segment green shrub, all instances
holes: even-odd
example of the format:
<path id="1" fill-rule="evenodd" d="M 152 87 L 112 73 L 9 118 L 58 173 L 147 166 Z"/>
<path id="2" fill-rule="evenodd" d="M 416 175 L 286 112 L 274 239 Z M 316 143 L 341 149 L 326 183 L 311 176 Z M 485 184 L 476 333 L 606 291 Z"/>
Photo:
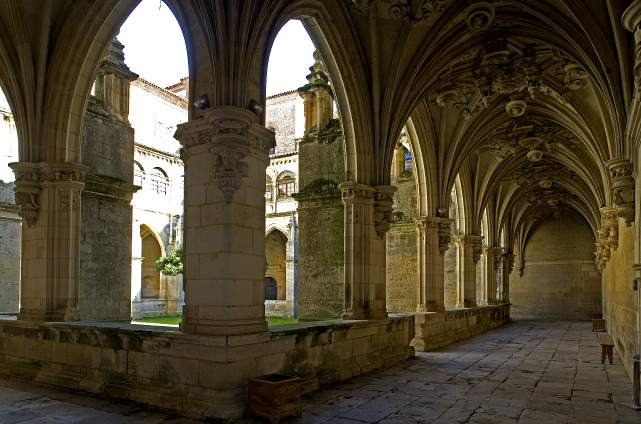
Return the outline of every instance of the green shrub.
<path id="1" fill-rule="evenodd" d="M 174 251 L 160 258 L 156 261 L 155 266 L 156 270 L 167 276 L 175 276 L 183 273 L 183 254 L 182 245 Z"/>

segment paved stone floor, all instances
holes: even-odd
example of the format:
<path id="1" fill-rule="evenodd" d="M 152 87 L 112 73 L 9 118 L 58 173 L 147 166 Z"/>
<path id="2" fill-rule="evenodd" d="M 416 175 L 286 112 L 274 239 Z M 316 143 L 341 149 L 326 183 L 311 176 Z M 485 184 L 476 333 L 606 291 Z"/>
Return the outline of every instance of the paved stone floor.
<path id="1" fill-rule="evenodd" d="M 631 410 L 631 384 L 616 357 L 614 365 L 601 365 L 600 349 L 588 323 L 566 322 L 516 322 L 475 338 L 432 353 L 419 353 L 416 358 L 399 367 L 355 379 L 348 383 L 312 395 L 304 401 L 303 418 L 282 420 L 283 423 L 317 423 L 340 424 L 377 423 L 385 424 L 428 423 L 543 423 L 548 424 L 571 423 L 641 423 L 641 413 Z M 120 423 L 162 423 L 187 424 L 193 421 L 148 410 L 138 405 L 110 401 L 14 381 L 0 380 L 0 424 L 42 424 L 65 423 L 105 424 Z M 245 419 L 241 423 L 256 423 L 260 421 Z"/>

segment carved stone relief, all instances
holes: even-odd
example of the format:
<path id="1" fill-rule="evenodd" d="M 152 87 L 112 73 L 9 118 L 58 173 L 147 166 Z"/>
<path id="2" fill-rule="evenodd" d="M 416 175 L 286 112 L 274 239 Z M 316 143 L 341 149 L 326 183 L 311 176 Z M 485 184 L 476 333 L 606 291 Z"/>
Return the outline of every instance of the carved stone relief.
<path id="1" fill-rule="evenodd" d="M 557 148 L 563 147 L 573 151 L 580 145 L 578 140 L 571 131 L 555 123 L 526 116 L 512 119 L 494 130 L 482 140 L 479 151 L 487 151 L 501 160 L 510 156 L 525 153 L 530 162 L 539 162 L 543 157 L 545 153 Z"/>
<path id="2" fill-rule="evenodd" d="M 449 70 L 442 76 L 440 85 L 433 91 L 433 100 L 437 105 L 462 113 L 466 119 L 477 114 L 496 101 L 505 101 L 506 113 L 511 117 L 522 116 L 527 110 L 527 102 L 536 98 L 540 94 L 553 97 L 563 104 L 569 100 L 571 92 L 582 89 L 587 83 L 589 77 L 582 66 L 560 51 L 544 45 L 523 45 L 503 37 L 497 33 L 493 33 L 488 38 L 484 46 L 470 49 L 465 54 L 451 62 Z"/>

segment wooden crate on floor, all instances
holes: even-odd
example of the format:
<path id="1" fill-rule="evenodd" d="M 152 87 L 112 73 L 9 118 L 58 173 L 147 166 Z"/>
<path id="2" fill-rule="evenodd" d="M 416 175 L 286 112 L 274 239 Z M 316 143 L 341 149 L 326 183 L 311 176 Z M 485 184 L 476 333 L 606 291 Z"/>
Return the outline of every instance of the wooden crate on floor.
<path id="1" fill-rule="evenodd" d="M 248 402 L 247 415 L 261 417 L 268 419 L 272 423 L 277 423 L 281 418 L 292 416 L 300 416 L 302 412 L 300 402 L 300 378 L 281 374 L 270 374 L 250 379 L 248 385 Z"/>

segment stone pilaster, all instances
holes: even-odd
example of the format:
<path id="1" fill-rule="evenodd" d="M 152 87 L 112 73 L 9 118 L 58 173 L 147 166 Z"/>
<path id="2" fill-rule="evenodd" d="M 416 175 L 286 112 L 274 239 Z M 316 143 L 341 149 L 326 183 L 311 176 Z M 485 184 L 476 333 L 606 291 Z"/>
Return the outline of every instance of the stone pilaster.
<path id="1" fill-rule="evenodd" d="M 482 237 L 475 235 L 460 235 L 455 238 L 459 248 L 459 270 L 458 307 L 462 308 L 477 307 L 476 290 L 476 265 L 480 259 L 482 248 Z"/>
<path id="2" fill-rule="evenodd" d="M 396 188 L 392 186 L 381 186 L 373 187 L 352 182 L 340 184 L 345 214 L 345 301 L 343 318 L 348 319 L 380 319 L 386 317 L 386 289 L 385 285 L 386 267 L 386 252 L 385 235 L 390 226 L 392 219 L 392 197 Z"/>
<path id="3" fill-rule="evenodd" d="M 203 117 L 178 126 L 175 136 L 182 144 L 185 169 L 185 226 L 184 247 L 185 263 L 184 282 L 186 303 L 181 328 L 184 332 L 218 335 L 233 335 L 264 332 L 267 328 L 264 316 L 264 264 L 265 200 L 264 195 L 269 149 L 274 146 L 274 133 L 259 124 L 255 115 L 248 110 L 230 106 L 205 110 Z"/>
<path id="4" fill-rule="evenodd" d="M 448 248 L 450 239 L 450 227 L 452 220 L 446 218 L 430 217 L 424 217 L 417 220 L 416 225 L 417 233 L 418 275 L 417 312 L 443 312 L 445 308 L 444 287 L 444 255 Z"/>
<path id="5" fill-rule="evenodd" d="M 484 246 L 486 262 L 486 269 L 485 267 L 487 289 L 486 293 L 487 297 L 486 300 L 488 305 L 497 304 L 497 280 L 499 280 L 498 275 L 500 271 L 500 267 L 502 260 L 502 248 L 490 246 Z"/>
<path id="6" fill-rule="evenodd" d="M 72 163 L 35 163 L 17 162 L 10 165 L 16 176 L 15 190 L 16 203 L 20 209 L 19 213 L 23 219 L 23 228 L 22 233 L 23 243 L 21 269 L 21 303 L 19 319 L 39 321 L 58 321 L 79 319 L 78 297 L 80 227 L 80 197 L 86 174 L 86 167 Z"/>

